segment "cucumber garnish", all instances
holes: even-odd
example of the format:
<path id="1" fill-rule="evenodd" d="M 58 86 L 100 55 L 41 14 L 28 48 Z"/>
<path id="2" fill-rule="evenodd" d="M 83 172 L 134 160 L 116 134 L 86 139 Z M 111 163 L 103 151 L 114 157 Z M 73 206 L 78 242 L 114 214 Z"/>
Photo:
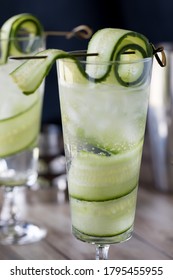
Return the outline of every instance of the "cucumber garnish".
<path id="1" fill-rule="evenodd" d="M 43 57 L 45 56 L 47 58 L 32 59 L 25 62 L 11 73 L 11 75 L 14 80 L 18 85 L 22 92 L 27 95 L 33 93 L 39 87 L 43 80 L 48 74 L 52 66 L 56 60 L 57 59 L 65 58 L 74 60 L 76 61 L 75 70 L 76 68 L 77 77 L 81 76 L 86 77 L 86 75 L 79 63 L 77 59 L 70 55 L 66 52 L 61 50 L 53 49 L 43 51 L 39 52 L 36 56 L 36 58 L 40 56 Z"/>
<path id="2" fill-rule="evenodd" d="M 112 81 L 112 76 L 115 83 L 114 76 L 121 85 L 127 86 L 137 84 L 141 81 L 144 75 L 145 71 L 144 61 L 142 59 L 153 56 L 152 48 L 146 37 L 141 34 L 127 30 L 107 28 L 100 30 L 93 35 L 88 46 L 88 52 L 98 52 L 100 56 L 91 57 L 87 57 L 87 62 L 89 63 L 87 66 L 87 71 L 88 75 L 92 77 L 96 80 L 101 82 L 105 80 L 108 82 Z M 112 64 L 105 64 L 106 61 L 115 61 L 118 63 Z M 93 67 L 93 63 L 95 64 Z M 104 63 L 101 65 L 99 64 Z"/>
<path id="3" fill-rule="evenodd" d="M 60 50 L 50 49 L 37 54 L 37 56 L 45 55 L 45 58 L 33 59 L 28 61 L 11 73 L 12 77 L 25 94 L 29 94 L 33 92 L 38 88 L 42 81 L 49 72 L 53 64 L 57 59 L 66 58 L 73 59 L 76 63 L 75 71 L 76 81 L 78 76 L 85 78 L 85 80 L 94 80 L 94 82 L 101 82 L 106 80 L 108 82 L 119 83 L 125 86 L 138 83 L 143 79 L 145 72 L 144 61 L 141 59 L 153 56 L 152 55 L 152 48 L 147 39 L 143 35 L 130 31 L 118 29 L 102 29 L 96 33 L 91 39 L 88 46 L 88 53 L 98 53 L 98 56 L 87 57 L 87 62 L 91 63 L 87 65 L 86 72 L 82 67 L 78 59 L 74 57 L 75 55 Z M 120 64 L 118 68 L 114 67 L 114 64 L 109 62 L 118 60 Z M 127 62 L 127 57 L 129 63 L 125 64 L 123 61 Z M 107 62 L 106 66 L 101 62 Z M 92 64 L 96 62 L 96 66 Z M 132 64 L 135 60 L 136 63 Z M 138 59 L 140 63 L 137 63 Z"/>
<path id="4" fill-rule="evenodd" d="M 1 46 L 0 45 L 1 51 L 0 64 L 5 64 L 7 60 L 7 58 L 11 55 L 18 55 L 29 54 L 33 52 L 34 51 L 34 47 L 31 42 L 32 42 L 32 37 L 39 36 L 43 35 L 43 28 L 39 20 L 34 16 L 30 14 L 25 13 L 23 14 L 16 15 L 8 19 L 3 25 L 0 32 Z M 21 48 L 19 41 L 24 39 L 25 37 L 29 42 L 25 48 L 25 50 Z M 27 39 L 30 38 L 30 40 Z M 22 45 L 22 40 L 21 43 Z"/>

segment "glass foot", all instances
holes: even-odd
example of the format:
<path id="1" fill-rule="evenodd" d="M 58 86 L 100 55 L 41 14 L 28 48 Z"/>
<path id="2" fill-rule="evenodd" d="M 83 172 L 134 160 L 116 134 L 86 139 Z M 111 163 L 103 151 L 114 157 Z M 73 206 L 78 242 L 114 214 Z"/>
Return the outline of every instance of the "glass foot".
<path id="1" fill-rule="evenodd" d="M 13 224 L 6 224 L 0 225 L 0 244 L 5 245 L 22 245 L 37 242 L 44 238 L 46 236 L 47 232 L 44 228 L 41 228 L 36 225 L 30 223 L 24 222 L 19 222 L 21 223 Z"/>

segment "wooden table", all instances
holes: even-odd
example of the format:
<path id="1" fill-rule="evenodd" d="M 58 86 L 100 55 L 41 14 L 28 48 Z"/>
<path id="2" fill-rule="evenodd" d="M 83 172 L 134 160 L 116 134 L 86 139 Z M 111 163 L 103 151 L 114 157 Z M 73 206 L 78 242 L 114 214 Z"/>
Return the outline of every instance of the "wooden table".
<path id="1" fill-rule="evenodd" d="M 18 196 L 18 200 L 22 211 L 22 215 L 28 220 L 45 227 L 48 232 L 46 238 L 39 242 L 27 245 L 11 246 L 0 245 L 0 260 L 19 260 L 23 259 L 34 260 L 38 260 L 42 259 L 47 260 L 60 260 L 69 259 L 73 260 L 94 259 L 95 251 L 94 246 L 79 241 L 74 238 L 71 233 L 70 216 L 69 205 L 66 192 L 59 190 L 55 187 L 50 186 L 35 190 L 21 190 Z M 109 259 L 125 259 L 164 260 L 173 259 L 173 194 L 159 192 L 154 186 L 148 140 L 146 139 L 144 149 L 141 172 L 135 223 L 135 227 L 133 237 L 128 241 L 120 244 L 112 245 L 110 248 Z"/>

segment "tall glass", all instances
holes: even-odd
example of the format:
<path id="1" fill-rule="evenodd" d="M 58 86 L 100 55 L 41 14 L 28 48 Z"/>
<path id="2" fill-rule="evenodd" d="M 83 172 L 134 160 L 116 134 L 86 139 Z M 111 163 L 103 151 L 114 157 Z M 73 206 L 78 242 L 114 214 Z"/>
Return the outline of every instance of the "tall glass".
<path id="1" fill-rule="evenodd" d="M 23 94 L 8 74 L 19 65 L 22 61 L 15 60 L 7 58 L 7 61 L 1 61 L 0 68 L 0 186 L 3 187 L 4 193 L 4 197 L 0 215 L 0 244 L 24 244 L 37 241 L 44 237 L 46 233 L 45 229 L 40 228 L 36 225 L 19 219 L 19 211 L 16 206 L 14 197 L 17 187 L 30 186 L 36 182 L 37 178 L 37 164 L 39 152 L 38 149 L 38 138 L 40 127 L 41 114 L 44 88 L 43 83 L 40 87 L 34 94 L 27 96 Z M 9 47 L 15 46 L 16 51 L 15 55 L 30 55 L 45 48 L 45 38 L 29 36 L 27 37 L 21 37 L 5 41 L 6 40 L 0 41 L 0 56 L 3 57 L 4 51 L 4 46 Z"/>
<path id="2" fill-rule="evenodd" d="M 122 242 L 129 239 L 132 235 L 134 222 L 139 176 L 148 104 L 152 62 L 152 58 L 146 58 L 138 61 L 124 62 L 113 61 L 109 63 L 97 65 L 97 67 L 108 67 L 111 69 L 119 69 L 120 73 L 128 69 L 135 74 L 135 69 L 142 69 L 143 73 L 141 78 L 137 83 L 121 84 L 118 79 L 109 77 L 107 80 L 99 81 L 83 78 L 72 60 L 62 59 L 57 61 L 58 76 L 64 143 L 66 157 L 72 225 L 72 231 L 75 237 L 82 241 L 91 243 L 96 245 L 96 259 L 107 259 L 110 244 Z M 91 63 L 87 66 L 87 62 L 82 59 L 80 62 L 85 71 L 91 70 L 95 65 Z"/>

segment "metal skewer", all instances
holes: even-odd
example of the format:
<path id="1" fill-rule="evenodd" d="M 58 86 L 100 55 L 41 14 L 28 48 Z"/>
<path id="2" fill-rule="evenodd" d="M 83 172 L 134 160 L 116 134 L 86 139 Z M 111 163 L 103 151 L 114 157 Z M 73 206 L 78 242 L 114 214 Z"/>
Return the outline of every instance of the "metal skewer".
<path id="1" fill-rule="evenodd" d="M 48 57 L 49 56 L 43 55 L 39 55 L 35 56 L 12 56 L 9 58 L 18 60 L 27 59 L 44 59 Z M 97 56 L 100 54 L 98 53 L 92 53 L 80 52 L 76 52 L 71 54 L 75 57 L 79 57 L 84 56 L 84 57 L 91 56 Z M 122 54 L 133 54 L 136 52 L 134 51 L 127 51 Z"/>
<path id="2" fill-rule="evenodd" d="M 48 57 L 47 55 L 40 55 L 36 56 L 11 56 L 10 59 L 22 60 L 25 59 L 44 59 Z M 81 52 L 76 53 L 78 52 L 74 53 L 73 54 L 74 57 L 87 56 L 98 56 L 98 53 L 85 53 L 83 52 L 79 53 Z"/>

